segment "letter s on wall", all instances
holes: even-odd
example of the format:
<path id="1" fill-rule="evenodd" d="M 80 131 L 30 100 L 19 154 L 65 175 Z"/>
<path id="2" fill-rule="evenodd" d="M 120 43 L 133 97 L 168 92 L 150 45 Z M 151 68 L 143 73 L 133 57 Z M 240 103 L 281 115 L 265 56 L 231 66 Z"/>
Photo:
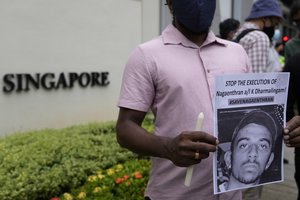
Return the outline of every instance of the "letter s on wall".
<path id="1" fill-rule="evenodd" d="M 3 92 L 8 93 L 12 92 L 15 88 L 15 83 L 13 82 L 14 74 L 5 74 L 3 78 L 4 85 L 3 88 Z"/>

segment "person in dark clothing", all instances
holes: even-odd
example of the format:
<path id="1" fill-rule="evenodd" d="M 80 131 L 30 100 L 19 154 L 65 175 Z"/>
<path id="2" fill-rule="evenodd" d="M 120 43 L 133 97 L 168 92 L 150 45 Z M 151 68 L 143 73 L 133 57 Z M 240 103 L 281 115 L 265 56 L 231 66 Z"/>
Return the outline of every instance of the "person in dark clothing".
<path id="1" fill-rule="evenodd" d="M 298 34 L 287 42 L 284 47 L 284 51 L 285 61 L 287 63 L 290 57 L 294 55 L 295 54 L 300 52 L 300 0 L 297 0 L 292 4 L 289 17 L 289 21 L 293 24 L 298 31 Z"/>
<path id="2" fill-rule="evenodd" d="M 229 18 L 223 21 L 219 24 L 219 30 L 220 36 L 222 39 L 231 40 L 236 32 L 239 28 L 240 26 L 240 22 L 238 20 L 231 18 Z"/>
<path id="3" fill-rule="evenodd" d="M 290 72 L 289 90 L 288 92 L 287 111 L 286 113 L 287 121 L 293 118 L 294 116 L 299 115 L 300 111 L 300 78 L 299 80 L 300 72 L 300 65 L 299 67 L 300 59 L 300 53 L 298 53 L 289 58 L 289 59 L 285 66 L 284 71 L 286 72 Z M 296 181 L 298 189 L 298 199 L 296 200 L 300 200 L 300 151 L 300 147 L 295 147 L 295 175 L 294 177 Z"/>

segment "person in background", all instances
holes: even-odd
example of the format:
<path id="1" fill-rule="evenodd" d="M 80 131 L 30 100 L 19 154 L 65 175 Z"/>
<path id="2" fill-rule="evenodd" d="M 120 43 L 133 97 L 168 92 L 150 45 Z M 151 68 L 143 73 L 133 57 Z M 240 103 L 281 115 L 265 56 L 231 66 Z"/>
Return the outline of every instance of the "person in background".
<path id="1" fill-rule="evenodd" d="M 297 29 L 298 32 L 296 36 L 289 40 L 285 45 L 284 49 L 285 59 L 285 63 L 287 63 L 290 57 L 299 52 L 300 52 L 300 1 L 298 0 L 292 4 L 289 17 L 290 20 Z"/>
<path id="2" fill-rule="evenodd" d="M 284 72 L 290 72 L 290 77 L 288 95 L 286 116 L 287 120 L 291 119 L 295 116 L 300 114 L 300 77 L 300 69 L 299 65 L 300 61 L 300 52 L 290 57 L 286 65 L 285 64 Z M 295 158 L 294 156 L 295 164 L 295 173 L 294 177 L 298 188 L 298 196 L 297 200 L 300 200 L 300 147 L 296 147 L 295 150 Z"/>
<path id="3" fill-rule="evenodd" d="M 278 42 L 275 44 L 275 48 L 279 56 L 280 65 L 282 66 L 282 71 L 283 69 L 285 64 L 284 51 L 284 44 L 282 42 Z"/>
<path id="4" fill-rule="evenodd" d="M 251 62 L 253 72 L 255 73 L 272 72 L 276 71 L 276 67 L 275 63 L 278 60 L 274 59 L 274 54 L 272 50 L 272 39 L 274 35 L 275 30 L 281 21 L 282 17 L 282 12 L 278 0 L 257 0 L 253 4 L 249 15 L 234 36 L 234 40 L 238 42 L 243 46 L 249 57 Z M 243 191 L 243 200 L 260 200 L 262 192 L 262 186 L 258 186 L 260 187 L 250 188 Z"/>
<path id="5" fill-rule="evenodd" d="M 290 40 L 284 45 L 284 63 L 286 64 L 288 61 L 290 57 L 299 52 L 300 52 L 300 1 L 298 0 L 292 4 L 290 11 L 289 20 L 296 28 L 298 32 L 298 34 Z M 288 162 L 285 158 L 285 163 L 289 163 Z M 300 171 L 300 169 L 297 170 Z"/>
<path id="6" fill-rule="evenodd" d="M 245 49 L 250 59 L 252 66 L 253 72 L 257 73 L 262 72 L 269 72 L 274 71 L 274 66 L 272 65 L 271 58 L 269 58 L 272 39 L 274 35 L 276 27 L 280 24 L 282 17 L 282 12 L 280 8 L 278 0 L 257 0 L 253 5 L 250 13 L 245 22 L 235 34 L 234 39 L 236 39 L 246 30 L 252 30 L 244 35 L 238 41 Z"/>
<path id="7" fill-rule="evenodd" d="M 117 138 L 120 145 L 136 153 L 151 156 L 151 167 L 150 176 L 145 193 L 145 199 L 158 200 L 183 200 L 207 199 L 241 200 L 242 196 L 241 191 L 234 191 L 217 195 L 213 195 L 213 161 L 212 152 L 216 151 L 218 140 L 213 136 L 214 124 L 213 104 L 214 86 L 214 77 L 219 74 L 238 73 L 246 73 L 252 71 L 247 54 L 239 44 L 218 38 L 210 29 L 216 7 L 216 0 L 166 0 L 167 4 L 173 17 L 173 22 L 167 26 L 160 36 L 138 46 L 131 54 L 124 70 L 120 95 L 118 103 L 119 114 L 116 126 Z M 152 135 L 142 128 L 141 124 L 146 114 L 150 109 L 155 117 L 155 131 Z M 187 167 L 193 165 L 193 175 L 191 185 L 186 187 L 184 184 Z M 199 112 L 204 112 L 204 119 L 201 131 L 194 131 Z"/>
<path id="8" fill-rule="evenodd" d="M 273 69 L 272 71 L 276 72 L 280 72 L 283 70 L 284 64 L 282 61 L 281 54 L 280 56 L 279 51 L 282 51 L 281 47 L 283 47 L 283 45 L 281 45 L 280 47 L 279 42 L 281 38 L 281 33 L 280 29 L 276 28 L 274 32 L 274 34 L 272 38 L 271 39 L 271 44 L 268 62 L 268 66 L 269 66 L 273 65 Z M 278 47 L 277 45 L 278 43 Z"/>
<path id="9" fill-rule="evenodd" d="M 234 35 L 240 26 L 240 22 L 238 20 L 231 18 L 229 18 L 223 21 L 219 24 L 219 33 L 221 38 L 224 39 L 228 40 L 232 40 Z"/>
<path id="10" fill-rule="evenodd" d="M 272 39 L 271 44 L 269 51 L 269 54 L 268 61 L 267 65 L 271 67 L 268 67 L 268 71 L 266 72 L 278 72 L 282 71 L 284 65 L 282 65 L 280 58 L 280 56 L 275 47 L 275 41 L 273 40 Z M 276 30 L 278 30 L 277 28 Z"/>

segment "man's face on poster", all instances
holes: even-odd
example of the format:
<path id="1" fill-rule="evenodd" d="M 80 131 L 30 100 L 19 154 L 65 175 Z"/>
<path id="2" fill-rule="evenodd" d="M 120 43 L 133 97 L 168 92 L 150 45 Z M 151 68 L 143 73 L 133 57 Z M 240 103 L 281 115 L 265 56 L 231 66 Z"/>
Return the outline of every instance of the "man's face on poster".
<path id="1" fill-rule="evenodd" d="M 264 126 L 253 123 L 250 123 L 242 128 L 237 134 L 234 142 L 233 149 L 231 156 L 231 170 L 232 174 L 238 181 L 242 183 L 247 184 L 253 183 L 257 181 L 265 170 L 269 167 L 273 160 L 274 156 L 272 149 L 272 136 L 269 130 Z"/>

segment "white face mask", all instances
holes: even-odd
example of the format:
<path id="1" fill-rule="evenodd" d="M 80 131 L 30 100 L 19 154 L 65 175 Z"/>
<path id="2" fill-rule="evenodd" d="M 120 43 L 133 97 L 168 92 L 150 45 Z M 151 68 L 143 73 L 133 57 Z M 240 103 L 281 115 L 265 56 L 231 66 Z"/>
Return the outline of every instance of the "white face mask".
<path id="1" fill-rule="evenodd" d="M 281 31 L 279 29 L 275 29 L 275 31 L 272 39 L 275 41 L 279 41 L 281 37 Z"/>

